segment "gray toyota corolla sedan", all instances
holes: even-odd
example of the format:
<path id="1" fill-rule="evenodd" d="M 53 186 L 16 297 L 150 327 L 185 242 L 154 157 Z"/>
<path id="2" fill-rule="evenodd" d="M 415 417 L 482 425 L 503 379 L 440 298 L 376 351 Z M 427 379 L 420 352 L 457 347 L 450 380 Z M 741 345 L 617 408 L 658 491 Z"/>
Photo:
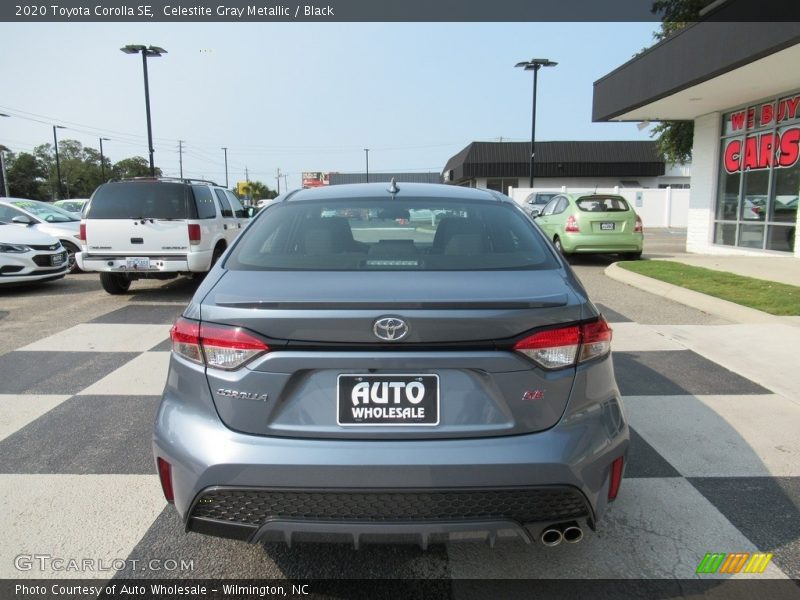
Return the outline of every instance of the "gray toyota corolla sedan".
<path id="1" fill-rule="evenodd" d="M 260 212 L 210 273 L 170 332 L 173 346 L 168 378 L 155 424 L 154 454 L 164 492 L 191 531 L 251 541 L 345 540 L 356 545 L 372 541 L 411 541 L 421 544 L 475 537 L 490 541 L 510 534 L 549 545 L 580 541 L 586 526 L 592 529 L 619 491 L 630 439 L 610 354 L 611 330 L 571 270 L 534 223 L 508 197 L 491 191 L 443 185 L 385 183 L 305 189 L 288 193 Z"/>

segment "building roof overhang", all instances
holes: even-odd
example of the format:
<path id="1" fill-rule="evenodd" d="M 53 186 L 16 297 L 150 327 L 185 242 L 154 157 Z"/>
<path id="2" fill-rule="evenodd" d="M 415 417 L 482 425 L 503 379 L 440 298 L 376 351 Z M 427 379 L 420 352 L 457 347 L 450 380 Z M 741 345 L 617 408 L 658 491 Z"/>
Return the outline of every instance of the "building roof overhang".
<path id="1" fill-rule="evenodd" d="M 593 121 L 637 121 L 692 120 L 701 115 L 724 110 L 774 95 L 800 88 L 800 22 L 699 22 L 688 27 L 646 51 L 594 83 Z"/>

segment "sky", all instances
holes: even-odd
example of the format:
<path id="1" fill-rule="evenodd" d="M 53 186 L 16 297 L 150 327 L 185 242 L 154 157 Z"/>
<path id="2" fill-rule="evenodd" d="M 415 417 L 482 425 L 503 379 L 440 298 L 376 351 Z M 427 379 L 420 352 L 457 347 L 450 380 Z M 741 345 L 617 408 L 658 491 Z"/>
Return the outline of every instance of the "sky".
<path id="1" fill-rule="evenodd" d="M 276 169 L 289 176 L 280 186 L 299 187 L 303 171 L 364 172 L 365 148 L 369 148 L 369 172 L 398 171 L 441 172 L 447 160 L 472 141 L 530 140 L 533 74 L 512 67 L 519 61 L 547 57 L 559 65 L 539 71 L 536 140 L 650 140 L 634 123 L 591 123 L 592 83 L 630 59 L 635 53 L 652 44 L 657 23 L 594 23 L 0 23 L 0 46 L 9 49 L 0 65 L 0 112 L 12 117 L 0 119 L 0 143 L 19 153 L 52 141 L 52 124 L 63 125 L 58 140 L 73 139 L 96 149 L 104 136 L 104 153 L 113 161 L 136 155 L 147 157 L 145 104 L 141 56 L 119 52 L 125 44 L 157 45 L 168 51 L 164 56 L 148 60 L 155 162 L 166 175 L 179 175 L 178 140 L 184 140 L 183 175 L 225 182 L 224 147 L 228 147 L 228 174 L 231 187 L 248 176 L 276 188 Z"/>

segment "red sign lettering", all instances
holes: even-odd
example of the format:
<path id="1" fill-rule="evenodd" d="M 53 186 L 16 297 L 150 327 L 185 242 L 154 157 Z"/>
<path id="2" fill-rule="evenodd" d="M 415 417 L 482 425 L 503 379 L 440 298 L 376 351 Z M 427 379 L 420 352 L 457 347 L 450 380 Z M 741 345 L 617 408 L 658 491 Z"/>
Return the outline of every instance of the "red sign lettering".
<path id="1" fill-rule="evenodd" d="M 761 109 L 760 122 L 760 126 L 765 126 L 772 122 L 774 115 L 774 107 L 772 103 L 762 105 Z"/>
<path id="2" fill-rule="evenodd" d="M 741 130 L 744 126 L 745 113 L 746 112 L 742 111 L 737 113 L 732 113 L 730 118 L 731 120 L 731 126 L 734 131 Z"/>
<path id="3" fill-rule="evenodd" d="M 747 129 L 751 129 L 754 128 L 755 122 L 755 107 L 751 107 L 747 109 Z"/>
<path id="4" fill-rule="evenodd" d="M 723 165 L 726 171 L 731 174 L 746 170 L 753 170 L 764 169 L 774 166 L 779 168 L 792 167 L 800 157 L 800 127 L 794 127 L 781 133 L 767 133 L 746 137 L 742 148 L 742 139 L 731 139 L 724 148 L 723 157 Z"/>
<path id="5" fill-rule="evenodd" d="M 779 145 L 780 151 L 777 164 L 781 167 L 789 167 L 794 165 L 800 155 L 800 129 L 796 128 L 792 128 L 784 132 L 780 139 Z"/>
<path id="6" fill-rule="evenodd" d="M 791 98 L 787 98 L 780 101 L 778 108 L 778 122 L 795 118 L 797 114 L 798 106 L 800 106 L 800 95 Z"/>

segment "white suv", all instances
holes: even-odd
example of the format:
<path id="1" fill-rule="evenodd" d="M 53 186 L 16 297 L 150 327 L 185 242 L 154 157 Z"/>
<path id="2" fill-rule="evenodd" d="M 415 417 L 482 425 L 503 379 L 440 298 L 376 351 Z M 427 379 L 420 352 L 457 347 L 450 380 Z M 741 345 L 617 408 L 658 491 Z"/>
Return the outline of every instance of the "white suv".
<path id="1" fill-rule="evenodd" d="M 208 271 L 248 223 L 250 214 L 232 192 L 209 181 L 166 178 L 139 178 L 102 184 L 93 194 L 79 227 L 83 250 L 75 257 L 82 271 L 99 271 L 103 288 L 110 294 L 126 293 L 133 280 L 144 278 L 169 279 L 181 274 L 204 273 Z"/>

